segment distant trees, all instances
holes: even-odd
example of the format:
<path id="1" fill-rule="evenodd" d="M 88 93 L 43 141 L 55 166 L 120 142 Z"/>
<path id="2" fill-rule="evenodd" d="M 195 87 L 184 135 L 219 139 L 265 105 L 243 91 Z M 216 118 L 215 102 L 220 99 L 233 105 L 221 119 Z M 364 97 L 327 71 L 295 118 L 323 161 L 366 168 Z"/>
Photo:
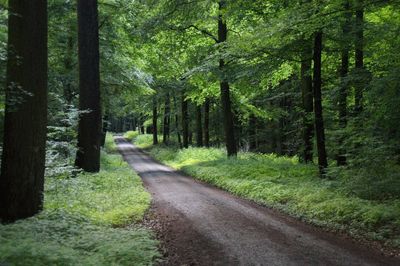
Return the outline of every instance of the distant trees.
<path id="1" fill-rule="evenodd" d="M 87 172 L 98 172 L 100 169 L 100 152 L 102 120 L 102 115 L 100 97 L 100 82 L 99 59 L 99 30 L 98 19 L 97 0 L 78 0 L 78 27 L 79 73 L 79 109 L 83 112 L 80 116 L 78 130 L 78 149 L 76 157 L 75 165 Z"/>
<path id="2" fill-rule="evenodd" d="M 0 220 L 7 222 L 34 215 L 42 209 L 45 165 L 45 152 L 47 117 L 47 79 L 48 75 L 47 50 L 47 0 L 35 0 L 25 1 L 9 0 L 8 38 L 8 54 L 6 92 L 6 105 L 4 123 L 4 133 L 0 185 Z"/>

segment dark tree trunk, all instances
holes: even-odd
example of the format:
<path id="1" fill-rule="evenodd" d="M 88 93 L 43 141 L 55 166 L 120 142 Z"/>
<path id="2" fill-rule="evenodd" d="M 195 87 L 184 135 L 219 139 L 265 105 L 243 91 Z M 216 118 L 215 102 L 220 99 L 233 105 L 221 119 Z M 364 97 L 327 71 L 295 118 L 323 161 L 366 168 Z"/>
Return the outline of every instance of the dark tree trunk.
<path id="1" fill-rule="evenodd" d="M 222 59 L 220 59 L 219 64 L 219 68 L 222 76 L 220 83 L 221 99 L 223 118 L 224 123 L 225 139 L 227 151 L 227 156 L 237 156 L 237 150 L 234 132 L 234 127 L 233 116 L 231 106 L 230 91 L 230 87 L 226 77 L 225 68 L 225 61 Z M 226 5 L 226 0 L 220 0 L 219 3 L 218 29 L 218 43 L 222 43 L 226 42 L 228 32 L 226 22 L 222 15 L 225 11 Z"/>
<path id="2" fill-rule="evenodd" d="M 108 114 L 105 114 L 103 118 L 103 123 L 102 134 L 101 143 L 101 147 L 104 147 L 107 133 L 108 129 L 109 121 L 108 122 L 109 117 Z"/>
<path id="3" fill-rule="evenodd" d="M 188 103 L 185 97 L 185 95 L 183 91 L 182 94 L 181 100 L 182 116 L 182 126 L 183 142 L 183 146 L 184 148 L 188 148 L 189 144 L 189 130 L 188 111 Z"/>
<path id="4" fill-rule="evenodd" d="M 196 106 L 196 142 L 198 147 L 202 147 L 203 145 L 203 141 L 202 116 L 202 111 L 201 106 Z"/>
<path id="5" fill-rule="evenodd" d="M 163 131 L 163 142 L 164 144 L 168 144 L 169 143 L 170 131 L 170 96 L 168 92 L 165 99 L 165 102 L 164 116 Z"/>
<path id="6" fill-rule="evenodd" d="M 252 114 L 249 119 L 249 147 L 250 151 L 256 151 L 257 149 L 257 118 Z"/>
<path id="7" fill-rule="evenodd" d="M 4 122 L 4 133 L 0 185 L 0 221 L 5 222 L 12 222 L 16 220 L 32 216 L 42 210 L 45 163 L 46 128 L 47 122 L 47 75 L 48 71 L 47 56 L 47 0 L 33 0 L 27 1 L 9 0 L 8 43 L 8 56 L 6 81 L 6 106 Z"/>
<path id="8" fill-rule="evenodd" d="M 178 142 L 180 148 L 182 148 L 182 144 L 181 135 L 179 127 L 179 122 L 178 107 L 176 98 L 175 96 L 173 97 L 174 103 L 175 119 L 175 126 Z"/>
<path id="9" fill-rule="evenodd" d="M 311 41 L 306 40 L 303 45 L 305 45 L 304 50 L 302 57 L 301 68 L 301 80 L 302 100 L 304 112 L 303 119 L 303 139 L 304 145 L 303 156 L 303 160 L 305 163 L 309 163 L 313 161 L 313 143 L 312 141 L 314 128 L 312 116 L 313 112 L 313 95 L 312 74 L 311 76 L 312 68 L 312 54 Z"/>
<path id="10" fill-rule="evenodd" d="M 314 53 L 314 90 L 314 104 L 315 122 L 316 138 L 317 142 L 318 158 L 318 164 L 321 176 L 325 176 L 325 170 L 328 165 L 325 144 L 325 133 L 323 117 L 322 100 L 322 52 L 322 32 L 318 32 L 315 34 Z"/>
<path id="11" fill-rule="evenodd" d="M 99 61 L 99 46 L 98 19 L 97 0 L 78 0 L 78 35 L 79 57 L 79 85 L 80 89 L 79 108 L 81 111 L 90 110 L 90 113 L 84 113 L 80 115 L 78 131 L 78 150 L 76 158 L 75 165 L 87 172 L 98 172 L 100 169 L 100 144 L 102 121 L 102 116 L 100 100 L 100 84 Z"/>
<path id="12" fill-rule="evenodd" d="M 342 45 L 340 74 L 341 82 L 339 90 L 338 106 L 339 124 L 340 129 L 343 130 L 347 127 L 347 99 L 349 86 L 347 80 L 349 68 L 349 48 L 347 40 L 349 36 L 351 24 L 351 16 L 349 0 L 344 0 L 345 17 L 345 21 L 342 27 L 343 32 L 343 36 L 345 41 Z M 339 151 L 337 157 L 337 165 L 340 166 L 346 165 L 346 150 L 343 145 L 344 139 L 343 132 L 341 132 L 338 140 L 339 144 Z"/>
<path id="13" fill-rule="evenodd" d="M 209 128 L 210 118 L 209 120 L 210 114 L 210 99 L 208 98 L 206 98 L 204 106 L 204 144 L 206 147 L 210 147 L 210 137 Z"/>
<path id="14" fill-rule="evenodd" d="M 157 123 L 158 119 L 157 106 L 157 100 L 155 95 L 153 98 L 153 111 L 152 120 L 152 124 L 153 132 L 152 130 L 153 136 L 153 145 L 157 145 L 158 143 L 158 127 Z"/>
<path id="15" fill-rule="evenodd" d="M 356 74 L 359 76 L 356 78 L 355 91 L 355 113 L 358 114 L 362 112 L 363 106 L 363 92 L 365 83 L 364 70 L 364 12 L 364 6 L 363 8 L 364 0 L 356 0 L 356 26 L 355 35 L 356 33 L 355 40 L 355 62 Z"/>

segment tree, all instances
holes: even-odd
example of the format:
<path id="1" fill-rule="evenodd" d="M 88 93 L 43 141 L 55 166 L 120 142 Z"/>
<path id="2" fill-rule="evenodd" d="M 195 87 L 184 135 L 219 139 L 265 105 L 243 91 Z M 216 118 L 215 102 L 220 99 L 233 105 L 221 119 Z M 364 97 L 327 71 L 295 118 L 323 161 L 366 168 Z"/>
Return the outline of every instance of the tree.
<path id="1" fill-rule="evenodd" d="M 6 92 L 6 108 L 5 112 L 3 148 L 0 182 L 0 219 L 5 222 L 10 222 L 36 214 L 42 209 L 45 165 L 45 152 L 47 117 L 47 80 L 48 68 L 47 57 L 48 53 L 47 48 L 47 0 L 20 1 L 10 0 L 9 5 L 8 40 L 8 54 Z"/>
<path id="2" fill-rule="evenodd" d="M 314 93 L 314 104 L 315 124 L 316 138 L 317 142 L 318 158 L 318 165 L 321 176 L 325 175 L 325 170 L 328 166 L 326 150 L 325 143 L 325 132 L 323 116 L 322 101 L 322 94 L 321 90 L 322 84 L 322 37 L 323 34 L 322 31 L 315 32 L 314 43 L 314 69 L 313 73 L 314 77 L 313 85 Z"/>
<path id="3" fill-rule="evenodd" d="M 153 104 L 152 121 L 152 127 L 153 141 L 153 145 L 157 145 L 158 143 L 158 127 L 157 123 L 158 119 L 157 104 L 157 100 L 156 96 L 153 96 Z"/>
<path id="4" fill-rule="evenodd" d="M 232 113 L 230 94 L 230 88 L 229 83 L 226 76 L 225 70 L 226 64 L 224 59 L 219 59 L 219 68 L 222 76 L 220 81 L 221 103 L 224 123 L 225 139 L 226 147 L 228 156 L 237 156 L 237 150 L 234 132 L 233 114 Z M 218 43 L 221 44 L 225 43 L 227 40 L 228 31 L 227 28 L 226 19 L 224 15 L 226 4 L 225 0 L 220 0 L 219 3 L 218 26 Z"/>
<path id="5" fill-rule="evenodd" d="M 101 136 L 102 116 L 100 98 L 100 83 L 99 60 L 99 34 L 97 0 L 78 0 L 78 36 L 79 58 L 79 109 L 83 112 L 80 116 L 78 130 L 78 149 L 75 162 L 76 166 L 88 172 L 98 172 L 100 169 L 100 142 Z"/>

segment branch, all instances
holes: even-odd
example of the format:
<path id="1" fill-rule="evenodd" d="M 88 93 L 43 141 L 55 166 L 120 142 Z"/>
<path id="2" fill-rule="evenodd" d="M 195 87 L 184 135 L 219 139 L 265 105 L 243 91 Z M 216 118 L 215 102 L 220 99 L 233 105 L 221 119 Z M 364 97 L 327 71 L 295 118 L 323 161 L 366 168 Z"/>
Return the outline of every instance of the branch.
<path id="1" fill-rule="evenodd" d="M 185 31 L 192 28 L 198 31 L 204 35 L 212 39 L 217 43 L 218 42 L 218 38 L 216 37 L 210 32 L 204 29 L 198 27 L 198 26 L 192 24 L 185 27 L 179 27 L 171 25 L 168 25 L 168 28 L 172 30 Z"/>

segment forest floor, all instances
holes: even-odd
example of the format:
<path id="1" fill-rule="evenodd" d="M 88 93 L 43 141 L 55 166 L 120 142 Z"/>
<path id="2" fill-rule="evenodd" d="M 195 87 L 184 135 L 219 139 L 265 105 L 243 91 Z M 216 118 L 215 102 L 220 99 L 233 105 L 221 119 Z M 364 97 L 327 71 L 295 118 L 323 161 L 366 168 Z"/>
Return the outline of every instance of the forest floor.
<path id="1" fill-rule="evenodd" d="M 196 180 L 159 163 L 121 137 L 116 137 L 118 148 L 124 158 L 142 178 L 146 187 L 153 197 L 152 207 L 145 220 L 145 224 L 156 231 L 161 242 L 165 258 L 163 264 L 168 265 L 319 265 L 400 265 L 400 259 L 382 256 L 375 248 L 359 244 L 348 238 L 323 231 L 317 228 L 250 201 L 241 199 L 226 192 Z"/>

